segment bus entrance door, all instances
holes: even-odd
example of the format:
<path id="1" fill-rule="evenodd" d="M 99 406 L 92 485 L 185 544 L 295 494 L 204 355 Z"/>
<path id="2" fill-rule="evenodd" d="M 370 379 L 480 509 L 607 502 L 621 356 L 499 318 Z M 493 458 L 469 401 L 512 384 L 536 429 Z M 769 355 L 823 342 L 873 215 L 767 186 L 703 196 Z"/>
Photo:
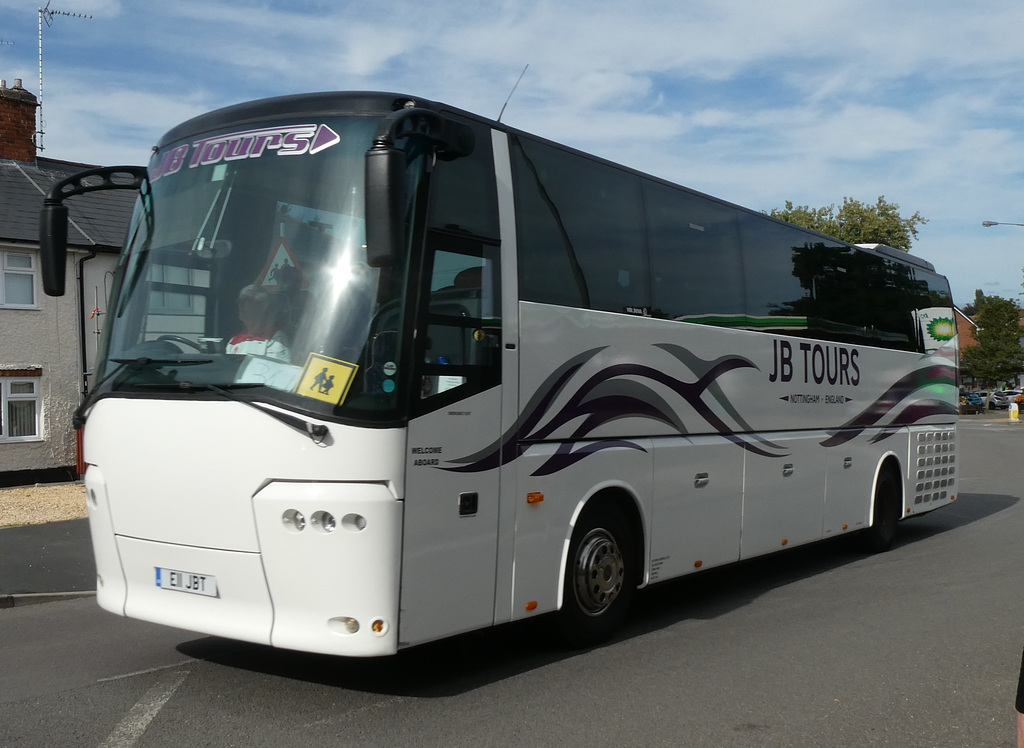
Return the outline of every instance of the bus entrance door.
<path id="1" fill-rule="evenodd" d="M 494 618 L 497 536 L 499 512 L 499 466 L 476 465 L 461 460 L 479 455 L 481 449 L 498 440 L 501 409 L 500 386 L 412 421 L 409 426 L 399 631 L 400 645 L 419 643 L 493 624 Z"/>
<path id="2" fill-rule="evenodd" d="M 501 357 L 502 335 L 498 277 L 498 247 L 481 242 L 438 237 L 429 252 L 431 286 L 419 315 L 416 382 L 420 385 L 416 406 L 417 415 L 409 422 L 406 464 L 404 526 L 399 646 L 418 643 L 494 624 L 502 416 Z"/>

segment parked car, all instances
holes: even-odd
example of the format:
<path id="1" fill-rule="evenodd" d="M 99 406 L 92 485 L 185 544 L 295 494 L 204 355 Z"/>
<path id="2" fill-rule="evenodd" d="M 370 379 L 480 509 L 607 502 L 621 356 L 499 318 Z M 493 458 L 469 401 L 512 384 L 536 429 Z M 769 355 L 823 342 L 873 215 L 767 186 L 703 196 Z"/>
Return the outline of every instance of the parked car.
<path id="1" fill-rule="evenodd" d="M 982 412 L 985 407 L 985 400 L 974 392 L 965 392 L 960 397 L 959 407 L 960 413 L 964 415 L 975 414 Z"/>
<path id="2" fill-rule="evenodd" d="M 1007 390 L 1003 391 L 995 391 L 991 393 L 990 409 L 1007 409 L 1010 402 L 1016 402 L 1016 397 L 1021 394 L 1021 390 Z"/>

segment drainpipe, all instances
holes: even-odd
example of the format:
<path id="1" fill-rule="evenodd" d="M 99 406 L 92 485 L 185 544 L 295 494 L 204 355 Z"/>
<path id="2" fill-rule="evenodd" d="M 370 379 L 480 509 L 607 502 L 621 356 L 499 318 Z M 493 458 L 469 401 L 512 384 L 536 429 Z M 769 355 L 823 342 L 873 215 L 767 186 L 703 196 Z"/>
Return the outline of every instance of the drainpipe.
<path id="1" fill-rule="evenodd" d="M 95 249 L 91 249 L 88 254 L 80 259 L 77 266 L 79 329 L 80 354 L 82 364 L 81 399 L 80 404 L 84 403 L 89 391 L 88 378 L 88 363 L 87 359 L 85 301 L 84 263 L 96 257 L 97 253 Z M 76 454 L 76 464 L 75 468 L 78 480 L 83 477 L 87 467 L 84 459 L 83 436 L 81 427 L 76 427 L 75 432 Z"/>
<path id="2" fill-rule="evenodd" d="M 96 257 L 98 252 L 92 248 L 88 254 L 78 261 L 77 277 L 79 302 L 79 339 L 82 368 L 81 396 L 83 403 L 89 391 L 88 378 L 88 368 L 86 339 L 87 339 L 85 310 L 84 303 L 85 296 L 84 263 Z"/>

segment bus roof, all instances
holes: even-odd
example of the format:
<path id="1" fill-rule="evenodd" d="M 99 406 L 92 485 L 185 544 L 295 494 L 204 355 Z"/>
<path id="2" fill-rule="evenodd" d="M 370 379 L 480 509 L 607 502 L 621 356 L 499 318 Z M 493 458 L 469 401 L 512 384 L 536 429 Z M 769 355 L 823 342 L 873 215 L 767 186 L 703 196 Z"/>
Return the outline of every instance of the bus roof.
<path id="1" fill-rule="evenodd" d="M 854 245 L 860 248 L 870 250 L 905 263 L 918 266 L 935 273 L 935 269 L 932 263 L 922 258 L 912 255 L 905 251 L 894 248 L 888 245 L 877 243 L 865 243 Z"/>

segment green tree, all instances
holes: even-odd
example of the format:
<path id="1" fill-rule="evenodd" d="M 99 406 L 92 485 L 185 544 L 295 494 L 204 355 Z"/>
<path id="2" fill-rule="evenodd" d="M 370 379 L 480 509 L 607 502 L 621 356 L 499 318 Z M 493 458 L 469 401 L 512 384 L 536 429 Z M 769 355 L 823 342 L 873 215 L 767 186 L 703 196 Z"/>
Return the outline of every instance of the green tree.
<path id="1" fill-rule="evenodd" d="M 996 296 L 985 296 L 979 289 L 976 293 L 975 304 L 977 311 L 977 346 L 966 346 L 962 348 L 961 365 L 965 373 L 990 386 L 1015 379 L 1016 375 L 1024 369 L 1024 350 L 1021 346 L 1020 308 L 1016 302 Z"/>
<path id="2" fill-rule="evenodd" d="M 771 209 L 770 216 L 852 243 L 880 243 L 909 252 L 912 241 L 918 237 L 917 227 L 929 222 L 917 212 L 906 218 L 900 215 L 898 204 L 887 201 L 880 195 L 873 206 L 844 196 L 842 206 L 836 209 L 835 203 L 826 207 L 812 208 L 805 206 L 794 206 L 791 201 L 786 201 L 784 209 Z"/>

